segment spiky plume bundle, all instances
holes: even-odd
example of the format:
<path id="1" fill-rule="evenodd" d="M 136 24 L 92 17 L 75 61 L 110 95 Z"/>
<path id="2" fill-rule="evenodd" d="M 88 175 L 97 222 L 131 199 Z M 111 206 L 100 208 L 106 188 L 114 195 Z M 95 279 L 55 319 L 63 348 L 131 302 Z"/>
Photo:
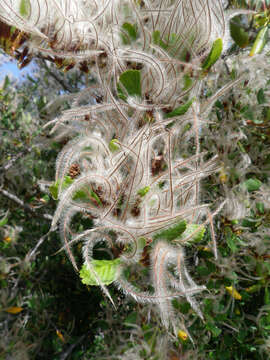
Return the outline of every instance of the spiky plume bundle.
<path id="1" fill-rule="evenodd" d="M 184 257 L 184 244 L 194 240 L 209 223 L 213 241 L 213 250 L 216 254 L 213 218 L 223 204 L 211 214 L 208 204 L 200 204 L 200 181 L 218 168 L 216 158 L 207 158 L 200 150 L 200 131 L 216 98 L 236 83 L 230 83 L 217 94 L 204 101 L 202 89 L 206 81 L 209 68 L 218 58 L 227 41 L 227 25 L 221 1 L 181 0 L 169 1 L 137 0 L 116 1 L 28 0 L 2 0 L 0 7 L 1 24 L 10 43 L 6 45 L 9 53 L 14 55 L 23 65 L 34 56 L 42 57 L 67 70 L 75 66 L 92 75 L 92 82 L 73 97 L 72 107 L 52 122 L 54 131 L 67 131 L 74 136 L 58 156 L 56 167 L 56 179 L 58 204 L 52 224 L 52 229 L 59 223 L 63 245 L 75 268 L 80 270 L 71 248 L 79 241 L 83 241 L 83 260 L 106 294 L 110 295 L 93 264 L 93 250 L 97 243 L 104 242 L 121 261 L 115 282 L 125 292 L 140 302 L 152 302 L 159 306 L 163 323 L 168 327 L 171 321 L 176 330 L 179 322 L 172 315 L 171 300 L 176 297 L 186 297 L 195 311 L 202 316 L 193 296 L 205 288 L 193 282 L 186 268 Z M 93 228 L 79 231 L 74 224 L 77 214 L 91 217 L 95 223 Z M 132 274 L 147 272 L 149 284 L 140 278 L 136 285 L 126 273 L 127 268 Z M 213 44 L 218 40 L 220 49 L 213 48 Z"/>

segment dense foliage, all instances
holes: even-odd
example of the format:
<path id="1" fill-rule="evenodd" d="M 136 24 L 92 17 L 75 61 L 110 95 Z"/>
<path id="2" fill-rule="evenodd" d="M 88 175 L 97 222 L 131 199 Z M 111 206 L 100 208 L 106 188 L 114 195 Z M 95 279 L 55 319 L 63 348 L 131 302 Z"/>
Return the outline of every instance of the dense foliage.
<path id="1" fill-rule="evenodd" d="M 182 1 L 170 30 L 166 33 L 167 10 L 174 1 L 162 5 L 160 1 L 142 2 L 126 1 L 117 27 L 112 19 L 121 4 L 106 8 L 103 19 L 98 4 L 91 6 L 82 1 L 80 5 L 91 9 L 93 21 L 86 30 L 79 21 L 55 22 L 54 1 L 44 1 L 51 16 L 35 9 L 38 2 L 18 1 L 17 16 L 7 17 L 9 0 L 0 5 L 1 47 L 24 67 L 34 57 L 38 58 L 35 72 L 19 83 L 7 77 L 1 86 L 1 186 L 0 190 L 1 274 L 1 324 L 0 359 L 167 359 L 267 359 L 270 349 L 270 241 L 269 134 L 270 52 L 268 37 L 270 18 L 267 1 L 207 1 L 208 11 L 199 2 Z M 46 15 L 55 27 L 43 28 Z M 60 237 L 64 243 L 61 249 L 56 226 L 59 221 Z M 107 36 L 108 28 L 113 29 L 113 42 Z M 99 39 L 93 36 L 92 25 L 98 30 Z M 80 270 L 82 282 L 72 268 Z M 60 250 L 66 249 L 71 263 Z M 106 298 L 98 288 L 92 285 L 101 285 Z M 78 8 L 70 1 L 70 11 Z M 56 178 L 54 182 L 54 165 L 56 158 Z M 123 293 L 131 295 L 136 301 L 125 297 Z M 79 10 L 73 20 L 82 16 Z M 110 286 L 113 281 L 120 289 Z"/>

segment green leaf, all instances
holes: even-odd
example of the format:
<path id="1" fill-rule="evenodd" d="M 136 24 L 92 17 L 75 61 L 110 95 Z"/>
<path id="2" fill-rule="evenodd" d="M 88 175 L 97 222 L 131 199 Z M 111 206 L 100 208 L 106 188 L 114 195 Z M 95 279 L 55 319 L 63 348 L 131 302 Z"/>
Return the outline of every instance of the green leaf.
<path id="1" fill-rule="evenodd" d="M 242 220 L 241 226 L 251 228 L 251 229 L 256 227 L 257 223 L 258 222 L 250 220 L 246 218 Z"/>
<path id="2" fill-rule="evenodd" d="M 10 34 L 13 35 L 17 28 L 15 26 L 11 26 L 10 29 Z"/>
<path id="3" fill-rule="evenodd" d="M 244 48 L 248 45 L 249 41 L 249 37 L 248 33 L 244 31 L 244 30 L 240 25 L 233 22 L 231 22 L 230 25 L 230 33 L 232 38 L 239 47 Z"/>
<path id="4" fill-rule="evenodd" d="M 90 190 L 90 195 L 98 204 L 98 205 L 102 206 L 103 205 L 102 202 L 96 193 L 92 190 Z M 81 193 L 81 199 L 83 195 L 84 197 L 85 195 L 85 193 L 83 193 L 82 195 Z M 75 197 L 77 194 L 76 192 Z"/>
<path id="5" fill-rule="evenodd" d="M 245 292 L 251 293 L 249 294 L 255 293 L 260 291 L 262 286 L 261 284 L 255 284 L 253 285 L 252 285 L 245 289 L 247 291 Z"/>
<path id="6" fill-rule="evenodd" d="M 257 98 L 258 104 L 263 104 L 267 101 L 266 100 L 263 89 L 262 88 L 258 91 L 257 95 Z"/>
<path id="7" fill-rule="evenodd" d="M 182 220 L 177 223 L 177 224 L 173 226 L 154 235 L 153 238 L 154 240 L 159 239 L 164 239 L 170 241 L 175 240 L 175 239 L 180 237 L 183 232 L 185 231 L 186 227 L 186 221 L 184 220 Z"/>
<path id="8" fill-rule="evenodd" d="M 213 336 L 214 337 L 218 337 L 221 333 L 221 329 L 220 329 L 211 322 L 208 322 L 206 325 L 206 329 L 210 330 Z"/>
<path id="9" fill-rule="evenodd" d="M 124 322 L 124 325 L 128 326 L 134 324 L 136 324 L 137 318 L 137 312 L 132 312 L 132 313 L 128 315 Z"/>
<path id="10" fill-rule="evenodd" d="M 93 190 L 89 188 L 87 191 L 81 190 L 76 191 L 72 198 L 74 200 L 94 200 L 94 201 L 97 205 L 101 206 L 103 205 L 102 202 L 98 196 Z"/>
<path id="11" fill-rule="evenodd" d="M 137 194 L 142 197 L 143 197 L 149 192 L 150 188 L 150 186 L 145 186 L 147 187 L 142 188 L 137 191 Z"/>
<path id="12" fill-rule="evenodd" d="M 231 249 L 232 253 L 235 253 L 238 249 L 238 248 L 235 242 L 235 237 L 228 237 L 227 240 L 228 247 Z"/>
<path id="13" fill-rule="evenodd" d="M 138 249 L 144 249 L 145 245 L 146 247 L 147 241 L 144 237 L 140 237 L 138 240 Z"/>
<path id="14" fill-rule="evenodd" d="M 165 35 L 164 42 L 162 38 L 161 40 L 160 32 L 161 31 L 157 30 L 152 33 L 152 42 L 156 45 L 167 51 L 169 51 L 171 56 L 175 57 L 176 55 L 175 51 L 178 51 L 178 47 L 176 46 L 175 46 L 180 37 L 180 35 L 175 34 L 177 33 L 172 33 L 171 32 L 170 37 L 166 36 Z"/>
<path id="15" fill-rule="evenodd" d="M 169 47 L 168 46 L 161 38 L 160 35 L 160 31 L 156 30 L 157 31 L 154 31 L 152 35 L 153 43 L 159 46 L 165 50 Z"/>
<path id="16" fill-rule="evenodd" d="M 137 31 L 136 26 L 126 22 L 122 25 L 122 29 L 128 34 L 128 36 L 122 35 L 122 40 L 124 44 L 129 44 L 132 42 L 130 41 L 135 41 L 137 39 L 138 35 Z"/>
<path id="17" fill-rule="evenodd" d="M 6 90 L 10 84 L 10 80 L 7 74 L 5 77 L 3 88 L 3 90 Z"/>
<path id="18" fill-rule="evenodd" d="M 175 109 L 169 113 L 165 114 L 165 118 L 172 118 L 172 117 L 184 115 L 188 110 L 189 108 L 192 104 L 195 99 L 196 98 L 193 98 L 186 103 Z"/>
<path id="19" fill-rule="evenodd" d="M 185 231 L 183 232 L 179 238 L 180 241 L 190 236 L 192 237 L 187 241 L 194 242 L 200 242 L 203 238 L 206 230 L 204 226 L 196 233 L 194 232 L 199 229 L 201 225 L 197 224 L 187 224 Z"/>
<path id="20" fill-rule="evenodd" d="M 268 262 L 264 262 L 264 265 L 268 272 L 268 275 L 270 275 L 270 263 Z"/>
<path id="21" fill-rule="evenodd" d="M 75 192 L 72 199 L 75 200 L 86 200 L 90 198 L 94 199 L 97 204 L 101 206 L 103 205 L 102 202 L 96 193 L 89 187 L 88 191 L 87 192 L 83 190 L 79 190 Z M 58 200 L 59 182 L 60 184 L 59 180 L 50 186 L 49 190 L 54 200 Z M 64 190 L 70 186 L 74 181 L 70 176 L 65 176 L 64 179 L 62 186 L 62 190 Z"/>
<path id="22" fill-rule="evenodd" d="M 238 149 L 239 147 L 240 152 L 245 153 L 246 153 L 246 151 L 243 145 L 240 141 L 241 140 L 237 141 Z"/>
<path id="23" fill-rule="evenodd" d="M 249 56 L 253 56 L 257 54 L 261 53 L 266 43 L 267 39 L 268 31 L 268 27 L 266 26 L 264 26 L 259 32 L 257 36 L 250 52 Z"/>
<path id="24" fill-rule="evenodd" d="M 209 54 L 206 59 L 202 65 L 203 70 L 207 70 L 213 65 L 213 63 L 214 65 L 221 55 L 223 47 L 223 43 L 221 38 L 217 38 L 219 39 L 215 40 L 212 46 L 212 48 Z"/>
<path id="25" fill-rule="evenodd" d="M 270 122 L 270 107 L 265 107 L 263 112 L 264 116 L 264 120 L 268 122 Z"/>
<path id="26" fill-rule="evenodd" d="M 46 202 L 46 203 L 50 201 L 50 199 L 49 195 L 45 194 L 46 195 L 43 195 L 41 199 L 45 202 Z"/>
<path id="27" fill-rule="evenodd" d="M 111 152 L 115 152 L 119 150 L 120 149 L 119 147 L 118 140 L 116 139 L 112 139 L 109 144 L 109 149 Z"/>
<path id="28" fill-rule="evenodd" d="M 202 266 L 197 266 L 196 270 L 200 276 L 208 276 L 211 272 L 211 271 L 208 267 Z"/>
<path id="29" fill-rule="evenodd" d="M 237 242 L 237 238 L 233 232 L 232 231 L 230 227 L 225 227 L 225 235 L 227 244 L 230 249 L 231 249 L 232 253 L 235 253 L 238 249 L 236 242 Z"/>
<path id="30" fill-rule="evenodd" d="M 260 188 L 262 184 L 261 181 L 255 178 L 254 179 L 250 178 L 251 179 L 246 180 L 243 184 L 246 189 L 250 192 L 259 190 L 259 188 Z"/>
<path id="31" fill-rule="evenodd" d="M 50 186 L 49 190 L 54 200 L 57 200 L 58 198 L 59 180 L 58 181 L 54 183 L 54 184 Z M 62 190 L 66 189 L 68 187 L 73 183 L 73 179 L 69 176 L 65 176 L 64 179 L 62 186 Z"/>
<path id="32" fill-rule="evenodd" d="M 108 285 L 115 281 L 118 277 L 120 273 L 120 267 L 121 263 L 120 259 L 115 259 L 113 260 L 92 260 L 91 263 L 93 270 L 85 263 L 82 267 L 80 271 L 80 275 L 82 283 L 87 285 L 98 286 L 99 284 L 93 271 L 94 270 L 98 276 L 103 285 Z"/>
<path id="33" fill-rule="evenodd" d="M 119 82 L 117 88 L 118 92 L 118 96 L 125 101 L 127 97 L 123 90 L 122 91 L 121 84 L 125 89 L 126 91 L 129 96 L 137 96 L 141 97 L 141 74 L 139 70 L 128 70 L 121 74 L 119 78 Z"/>
<path id="34" fill-rule="evenodd" d="M 265 210 L 264 205 L 265 204 L 261 202 L 257 202 L 256 205 L 256 207 L 260 214 L 264 214 Z"/>
<path id="35" fill-rule="evenodd" d="M 182 90 L 183 91 L 185 91 L 189 89 L 192 85 L 192 81 L 191 77 L 187 74 L 186 73 L 183 77 L 184 82 L 184 86 Z"/>
<path id="36" fill-rule="evenodd" d="M 4 216 L 0 221 L 0 227 L 2 227 L 6 225 L 8 221 L 8 220 L 7 216 Z"/>
<path id="37" fill-rule="evenodd" d="M 264 26 L 268 24 L 270 19 L 269 18 L 269 13 L 266 11 L 262 11 L 264 12 L 257 13 L 254 17 L 254 23 L 255 27 L 260 28 L 262 26 Z"/>
<path id="38" fill-rule="evenodd" d="M 29 15 L 31 8 L 30 0 L 21 0 L 19 8 L 19 12 L 21 16 L 26 17 Z"/>

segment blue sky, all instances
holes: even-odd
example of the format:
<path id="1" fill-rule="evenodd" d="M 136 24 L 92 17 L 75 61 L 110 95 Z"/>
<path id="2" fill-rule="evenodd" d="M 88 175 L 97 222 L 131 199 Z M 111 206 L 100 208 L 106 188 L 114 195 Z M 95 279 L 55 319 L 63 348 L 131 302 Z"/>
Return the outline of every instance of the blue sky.
<path id="1" fill-rule="evenodd" d="M 17 62 L 13 60 L 3 64 L 3 65 L 0 66 L 0 81 L 2 81 L 5 77 L 7 75 L 12 74 L 15 78 L 19 80 L 23 78 L 27 73 L 31 73 L 33 66 L 31 63 L 27 66 L 24 69 L 20 70 L 17 65 Z"/>

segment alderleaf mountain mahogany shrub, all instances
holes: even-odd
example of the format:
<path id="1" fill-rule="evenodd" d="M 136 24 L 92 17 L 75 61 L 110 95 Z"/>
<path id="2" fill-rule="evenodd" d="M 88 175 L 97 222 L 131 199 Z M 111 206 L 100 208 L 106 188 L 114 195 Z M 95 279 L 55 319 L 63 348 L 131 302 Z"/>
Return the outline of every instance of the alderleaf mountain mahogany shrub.
<path id="1" fill-rule="evenodd" d="M 239 206 L 232 192 L 216 205 L 201 202 L 201 180 L 223 169 L 217 155 L 211 156 L 201 149 L 200 137 L 209 119 L 210 110 L 220 97 L 247 79 L 244 69 L 215 92 L 209 95 L 210 82 L 220 80 L 211 74 L 214 66 L 218 67 L 222 55 L 227 53 L 230 43 L 229 19 L 243 11 L 239 10 L 226 14 L 220 0 L 144 1 L 123 1 L 3 0 L 0 6 L 1 41 L 6 52 L 17 58 L 22 68 L 36 56 L 52 62 L 65 71 L 77 66 L 89 79 L 85 87 L 73 95 L 71 107 L 49 123 L 54 133 L 66 132 L 71 139 L 63 148 L 57 159 L 55 183 L 49 189 L 58 203 L 52 223 L 52 230 L 58 225 L 64 249 L 86 285 L 99 285 L 113 303 L 110 293 L 106 286 L 112 283 L 139 302 L 157 304 L 165 328 L 171 325 L 175 334 L 185 328 L 182 319 L 175 315 L 172 299 L 185 297 L 197 315 L 204 318 L 194 296 L 206 290 L 205 286 L 195 284 L 185 264 L 185 246 L 196 246 L 202 239 L 208 226 L 213 241 L 209 245 L 218 258 L 213 219 L 225 205 L 225 212 L 232 206 L 231 213 Z M 269 21 L 258 21 L 263 30 L 256 39 L 250 55 L 260 53 L 265 45 Z M 93 219 L 93 227 L 85 229 L 77 225 L 84 217 Z M 82 241 L 82 261 L 73 254 L 73 246 Z M 100 244 L 106 247 L 111 257 L 97 258 Z M 263 12 L 262 19 L 269 19 L 269 13 Z M 139 280 L 134 282 L 134 274 L 139 274 Z"/>

